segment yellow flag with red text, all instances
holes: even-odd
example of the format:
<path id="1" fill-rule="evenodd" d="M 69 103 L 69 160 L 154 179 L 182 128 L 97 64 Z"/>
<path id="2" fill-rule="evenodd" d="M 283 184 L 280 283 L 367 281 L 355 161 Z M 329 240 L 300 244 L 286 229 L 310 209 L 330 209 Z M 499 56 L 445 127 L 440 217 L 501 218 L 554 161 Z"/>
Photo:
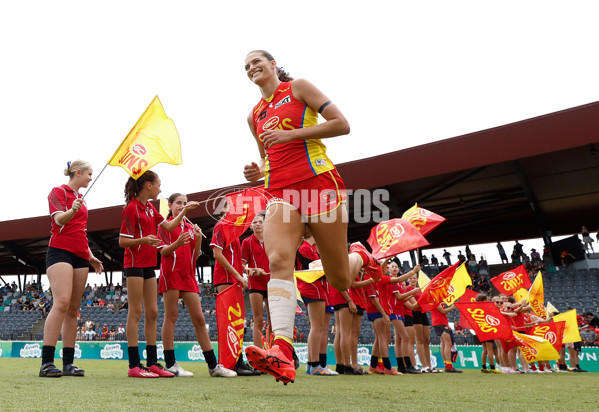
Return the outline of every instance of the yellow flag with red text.
<path id="1" fill-rule="evenodd" d="M 168 202 L 165 198 L 161 197 L 160 196 L 159 208 L 159 212 L 162 217 L 166 219 L 168 215 L 169 211 Z"/>
<path id="2" fill-rule="evenodd" d="M 575 309 L 559 314 L 553 317 L 554 322 L 564 321 L 565 323 L 564 335 L 563 338 L 562 343 L 572 343 L 581 341 L 581 337 L 579 331 L 577 319 L 577 314 Z"/>
<path id="3" fill-rule="evenodd" d="M 177 165 L 182 163 L 182 159 L 179 136 L 173 121 L 167 117 L 157 95 L 156 96 L 118 148 L 108 163 L 113 166 L 120 166 L 132 177 L 136 179 L 157 163 L 167 163 Z"/>
<path id="4" fill-rule="evenodd" d="M 471 286 L 472 284 L 471 278 L 464 264 L 462 264 L 456 271 L 453 277 L 450 282 L 448 290 L 448 295 L 445 297 L 444 302 L 449 305 L 454 303 L 463 295 L 465 291 L 467 286 Z"/>
<path id="5" fill-rule="evenodd" d="M 519 344 L 519 348 L 528 363 L 540 361 L 549 361 L 559 359 L 560 357 L 559 353 L 549 341 L 543 338 L 519 333 L 514 331 L 513 333 L 514 337 Z"/>
<path id="6" fill-rule="evenodd" d="M 430 279 L 424 272 L 420 271 L 419 270 L 418 277 L 418 287 L 422 289 L 425 287 L 430 283 Z"/>
<path id="7" fill-rule="evenodd" d="M 528 296 L 528 301 L 530 306 L 536 315 L 545 319 L 547 318 L 547 311 L 544 305 L 544 290 L 543 286 L 542 273 L 539 271 L 529 291 Z"/>

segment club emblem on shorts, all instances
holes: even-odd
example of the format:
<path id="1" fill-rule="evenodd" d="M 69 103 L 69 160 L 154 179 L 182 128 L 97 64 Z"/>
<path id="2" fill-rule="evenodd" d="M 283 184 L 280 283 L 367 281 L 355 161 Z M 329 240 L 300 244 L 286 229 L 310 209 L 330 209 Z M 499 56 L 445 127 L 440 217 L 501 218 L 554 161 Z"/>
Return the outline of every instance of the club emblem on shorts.
<path id="1" fill-rule="evenodd" d="M 336 199 L 336 192 L 332 190 L 331 191 L 324 193 L 321 194 L 321 199 L 323 203 L 328 204 L 333 203 Z"/>

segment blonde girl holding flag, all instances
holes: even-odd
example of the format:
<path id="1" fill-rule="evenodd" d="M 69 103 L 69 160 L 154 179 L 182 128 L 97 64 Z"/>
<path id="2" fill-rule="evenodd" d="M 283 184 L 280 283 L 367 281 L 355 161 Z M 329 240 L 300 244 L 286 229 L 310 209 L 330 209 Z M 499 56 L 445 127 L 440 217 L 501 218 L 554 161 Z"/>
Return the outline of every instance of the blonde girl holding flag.
<path id="1" fill-rule="evenodd" d="M 77 325 L 77 315 L 87 280 L 90 263 L 97 273 L 101 273 L 103 269 L 102 263 L 94 257 L 89 247 L 86 231 L 88 214 L 86 204 L 78 190 L 87 188 L 92 178 L 92 168 L 90 164 L 80 159 L 72 163 L 68 162 L 63 174 L 69 177 L 69 183 L 53 188 L 48 197 L 51 220 L 51 234 L 46 257 L 46 269 L 53 297 L 53 305 L 45 323 L 42 353 L 42 363 L 39 373 L 39 377 L 84 376 L 84 371 L 73 365 Z M 63 341 L 63 371 L 59 370 L 54 364 L 55 348 L 61 330 Z"/>
<path id="2" fill-rule="evenodd" d="M 174 219 L 167 222 L 149 200 L 156 200 L 161 192 L 161 181 L 157 174 L 151 171 L 147 171 L 136 179 L 130 176 L 124 188 L 126 205 L 122 213 L 122 223 L 119 235 L 119 245 L 125 249 L 124 258 L 124 275 L 127 281 L 128 303 L 128 313 L 126 329 L 128 348 L 129 364 L 128 377 L 144 378 L 175 377 L 173 373 L 166 371 L 157 361 L 157 350 L 156 343 L 158 310 L 157 305 L 157 284 L 154 269 L 157 264 L 157 247 L 162 243 L 156 235 L 159 227 L 170 233 L 180 225 L 187 211 L 198 207 L 198 202 L 188 202 Z M 141 364 L 138 343 L 138 327 L 143 312 L 145 319 L 144 329 L 146 340 L 147 368 Z"/>

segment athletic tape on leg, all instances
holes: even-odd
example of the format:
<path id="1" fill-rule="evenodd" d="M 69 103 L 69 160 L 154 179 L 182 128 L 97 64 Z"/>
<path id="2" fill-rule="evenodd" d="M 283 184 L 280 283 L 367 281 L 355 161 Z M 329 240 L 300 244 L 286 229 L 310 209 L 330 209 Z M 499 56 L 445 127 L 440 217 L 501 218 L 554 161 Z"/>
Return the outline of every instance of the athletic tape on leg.
<path id="1" fill-rule="evenodd" d="M 295 282 L 277 279 L 271 279 L 268 283 L 268 298 L 272 328 L 274 336 L 283 336 L 292 339 L 293 333 L 296 305 L 297 305 L 295 285 Z"/>

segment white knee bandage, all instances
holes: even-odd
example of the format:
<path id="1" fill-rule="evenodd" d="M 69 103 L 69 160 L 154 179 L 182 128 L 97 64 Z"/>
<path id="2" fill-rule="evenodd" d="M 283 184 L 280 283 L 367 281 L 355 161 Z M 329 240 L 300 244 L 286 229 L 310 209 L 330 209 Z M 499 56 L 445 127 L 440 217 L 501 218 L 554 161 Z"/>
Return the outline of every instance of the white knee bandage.
<path id="1" fill-rule="evenodd" d="M 270 319 L 274 336 L 282 336 L 291 339 L 293 338 L 294 321 L 297 302 L 295 284 L 291 281 L 276 279 L 271 279 L 268 283 L 268 300 L 270 312 Z"/>

